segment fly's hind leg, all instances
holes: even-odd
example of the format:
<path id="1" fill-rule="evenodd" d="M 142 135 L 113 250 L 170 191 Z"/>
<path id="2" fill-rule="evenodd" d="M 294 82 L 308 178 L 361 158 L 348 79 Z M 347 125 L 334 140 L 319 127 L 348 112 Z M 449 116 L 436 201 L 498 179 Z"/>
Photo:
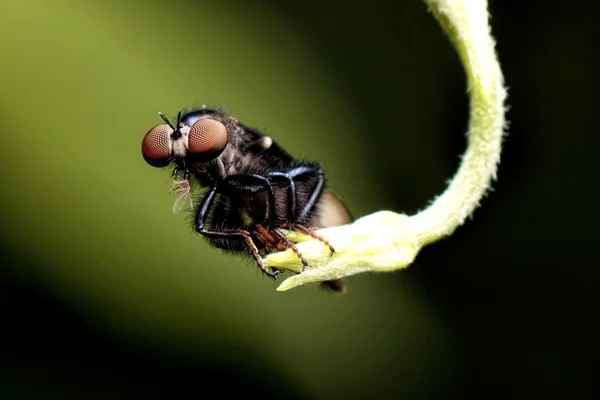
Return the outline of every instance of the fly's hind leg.
<path id="1" fill-rule="evenodd" d="M 276 280 L 276 276 L 282 272 L 278 269 L 270 270 L 264 266 L 258 249 L 249 232 L 244 230 L 233 230 L 213 231 L 200 228 L 198 232 L 209 238 L 234 239 L 240 239 L 244 241 L 248 248 L 252 257 L 254 260 L 257 266 L 263 273 Z"/>
<path id="2" fill-rule="evenodd" d="M 321 236 L 314 232 L 314 230 L 308 228 L 301 225 L 295 224 L 290 224 L 287 228 L 293 231 L 299 232 L 305 235 L 317 240 L 321 242 L 329 248 L 330 252 L 330 257 L 335 253 L 335 249 L 330 242 Z"/>

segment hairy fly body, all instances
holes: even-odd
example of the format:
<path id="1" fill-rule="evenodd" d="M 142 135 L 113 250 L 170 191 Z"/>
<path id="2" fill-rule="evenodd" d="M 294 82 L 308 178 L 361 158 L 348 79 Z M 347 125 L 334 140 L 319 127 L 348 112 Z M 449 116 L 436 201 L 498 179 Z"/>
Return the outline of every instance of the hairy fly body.
<path id="1" fill-rule="evenodd" d="M 346 224 L 351 221 L 350 214 L 341 202 L 328 190 L 321 166 L 317 162 L 301 161 L 294 158 L 270 138 L 256 129 L 247 126 L 220 110 L 204 108 L 180 111 L 174 123 L 161 113 L 164 123 L 154 127 L 147 132 L 142 143 L 142 153 L 147 163 L 155 167 L 174 166 L 175 190 L 179 195 L 174 207 L 174 212 L 185 204 L 190 192 L 190 185 L 198 184 L 208 189 L 203 195 L 201 201 L 194 205 L 194 229 L 205 237 L 208 242 L 214 246 L 231 252 L 250 255 L 263 273 L 274 278 L 282 271 L 264 267 L 261 257 L 268 253 L 292 249 L 305 267 L 307 263 L 294 244 L 286 239 L 281 229 L 297 231 L 321 241 L 333 254 L 336 250 L 327 241 L 314 233 L 314 229 Z M 341 280 L 325 283 L 335 291 L 345 291 L 345 283 Z"/>

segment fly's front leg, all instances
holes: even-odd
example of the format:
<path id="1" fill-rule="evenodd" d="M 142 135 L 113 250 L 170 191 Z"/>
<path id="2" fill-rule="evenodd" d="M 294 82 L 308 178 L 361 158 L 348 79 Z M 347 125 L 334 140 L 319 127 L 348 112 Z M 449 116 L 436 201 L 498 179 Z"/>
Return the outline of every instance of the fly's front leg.
<path id="1" fill-rule="evenodd" d="M 277 270 L 271 271 L 264 266 L 259 251 L 250 234 L 247 230 L 237 229 L 212 230 L 205 227 L 208 216 L 214 202 L 215 196 L 233 183 L 237 183 L 241 180 L 246 182 L 253 181 L 258 184 L 258 190 L 262 187 L 267 187 L 269 200 L 270 204 L 270 208 L 274 207 L 273 192 L 267 179 L 261 176 L 247 175 L 240 176 L 234 175 L 229 177 L 225 180 L 213 185 L 204 197 L 196 213 L 194 228 L 198 232 L 204 236 L 210 238 L 230 240 L 243 240 L 248 248 L 259 269 L 271 278 L 275 278 L 281 271 Z M 248 187 L 249 191 L 257 189 L 256 185 L 253 187 Z"/>

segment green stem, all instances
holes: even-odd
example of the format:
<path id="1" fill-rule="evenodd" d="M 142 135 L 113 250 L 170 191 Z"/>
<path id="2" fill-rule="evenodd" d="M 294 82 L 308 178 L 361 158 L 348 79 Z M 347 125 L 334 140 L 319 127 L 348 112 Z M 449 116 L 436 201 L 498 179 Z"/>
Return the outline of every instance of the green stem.
<path id="1" fill-rule="evenodd" d="M 497 165 L 500 160 L 501 147 L 505 124 L 505 109 L 504 102 L 506 95 L 502 74 L 494 48 L 495 43 L 491 35 L 488 23 L 487 2 L 480 0 L 463 1 L 459 0 L 427 0 L 430 9 L 450 39 L 458 53 L 466 72 L 470 102 L 470 119 L 468 131 L 468 146 L 458 170 L 445 192 L 436 199 L 428 208 L 412 217 L 411 222 L 415 234 L 423 245 L 434 242 L 445 236 L 449 235 L 471 215 L 490 186 L 491 181 L 496 178 Z"/>
<path id="2" fill-rule="evenodd" d="M 278 291 L 287 290 L 307 283 L 331 280 L 364 272 L 380 272 L 397 270 L 410 265 L 422 247 L 453 233 L 475 209 L 495 178 L 505 129 L 505 105 L 506 91 L 488 23 L 487 0 L 425 0 L 433 14 L 457 51 L 467 76 L 470 105 L 470 120 L 467 134 L 468 145 L 458 170 L 445 191 L 420 213 L 412 216 L 401 215 L 390 211 L 382 211 L 361 218 L 352 224 L 319 230 L 318 233 L 333 243 L 336 253 L 330 258 L 328 250 L 317 240 L 306 240 L 296 245 L 311 266 L 302 272 L 296 256 L 291 250 L 270 254 L 263 260 L 266 266 L 288 269 L 299 273 L 287 279 L 279 286 Z"/>

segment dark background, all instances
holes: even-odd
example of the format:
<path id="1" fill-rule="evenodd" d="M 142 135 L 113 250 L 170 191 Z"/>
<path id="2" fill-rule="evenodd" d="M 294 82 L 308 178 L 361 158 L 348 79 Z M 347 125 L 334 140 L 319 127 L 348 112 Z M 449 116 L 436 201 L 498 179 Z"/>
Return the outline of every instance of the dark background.
<path id="1" fill-rule="evenodd" d="M 449 238 L 424 249 L 410 268 L 396 273 L 352 277 L 349 294 L 338 298 L 311 286 L 280 294 L 247 263 L 212 250 L 188 228 L 186 216 L 171 214 L 168 175 L 144 165 L 138 146 L 148 128 L 158 123 L 157 110 L 173 115 L 181 107 L 206 103 L 223 105 L 246 123 L 264 128 L 291 152 L 321 161 L 335 190 L 358 217 L 384 208 L 414 214 L 443 189 L 464 149 L 468 108 L 464 75 L 454 51 L 421 1 L 321 2 L 254 1 L 244 2 L 52 2 L 36 1 L 0 6 L 0 115 L 4 124 L 1 167 L 0 390 L 1 398 L 165 398 L 188 392 L 199 398 L 239 393 L 265 398 L 442 398 L 540 396 L 581 397 L 596 390 L 598 294 L 597 229 L 597 175 L 598 37 L 597 6 L 587 3 L 500 1 L 490 1 L 491 23 L 509 91 L 510 129 L 494 189 L 469 221 Z"/>

